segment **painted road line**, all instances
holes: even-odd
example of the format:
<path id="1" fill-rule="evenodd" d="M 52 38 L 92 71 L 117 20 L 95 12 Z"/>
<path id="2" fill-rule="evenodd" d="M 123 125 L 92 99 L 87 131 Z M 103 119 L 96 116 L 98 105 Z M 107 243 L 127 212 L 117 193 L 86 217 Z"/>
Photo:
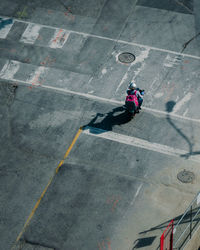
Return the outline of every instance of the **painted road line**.
<path id="1" fill-rule="evenodd" d="M 54 34 L 52 38 L 49 43 L 49 47 L 54 48 L 62 48 L 66 42 L 68 38 L 70 33 L 63 29 L 56 29 Z"/>
<path id="2" fill-rule="evenodd" d="M 14 76 L 19 69 L 20 67 L 20 62 L 18 61 L 10 60 L 9 59 L 3 67 L 0 73 L 0 78 L 4 79 L 13 80 L 14 78 Z"/>
<path id="3" fill-rule="evenodd" d="M 42 85 L 43 81 L 42 79 L 42 75 L 49 70 L 51 70 L 47 67 L 41 66 L 39 68 L 38 66 L 33 74 L 32 73 L 29 79 L 27 81 L 33 85 L 39 86 L 37 85 Z"/>
<path id="4" fill-rule="evenodd" d="M 0 37 L 1 39 L 5 39 L 7 36 L 14 23 L 13 19 L 9 18 L 4 18 L 0 19 L 0 27 L 1 25 L 0 32 Z"/>
<path id="5" fill-rule="evenodd" d="M 187 151 L 175 148 L 160 144 L 151 142 L 135 137 L 133 137 L 116 133 L 111 131 L 108 131 L 92 127 L 85 127 L 83 130 L 83 134 L 85 134 L 105 139 L 132 146 L 137 147 L 148 150 L 167 155 L 178 157 L 180 157 L 184 155 L 188 155 Z M 196 162 L 200 163 L 200 156 L 196 155 L 195 156 L 191 155 L 189 159 Z"/>
<path id="6" fill-rule="evenodd" d="M 177 102 L 173 109 L 172 113 L 175 113 L 180 110 L 183 105 L 184 105 L 189 101 L 190 101 L 193 95 L 193 93 L 189 92 L 181 99 L 181 100 Z"/>
<path id="7" fill-rule="evenodd" d="M 187 54 L 179 52 L 169 50 L 155 47 L 150 46 L 136 43 L 134 42 L 128 42 L 123 40 L 113 39 L 112 38 L 95 35 L 83 32 L 80 32 L 71 30 L 67 30 L 67 32 L 82 35 L 88 37 L 92 37 L 102 39 L 111 41 L 123 44 L 136 46 L 139 47 L 153 50 L 178 55 L 180 55 L 184 57 L 188 57 L 200 60 L 200 56 L 190 55 L 192 54 Z M 34 23 L 27 21 L 19 19 L 16 18 L 15 20 L 19 22 L 23 22 L 23 23 L 39 25 L 39 26 L 53 29 L 57 29 L 59 27 L 54 26 L 46 25 L 35 23 Z M 5 16 L 0 16 L 0 17 L 5 18 L 10 18 Z"/>
<path id="8" fill-rule="evenodd" d="M 124 105 L 124 101 L 120 101 L 113 99 L 109 99 L 93 95 L 85 93 L 77 92 L 66 89 L 56 87 L 42 84 L 42 85 L 38 83 L 38 84 L 35 83 L 34 85 L 42 88 L 50 90 L 55 91 L 62 93 L 70 94 L 83 97 L 91 100 L 114 104 L 120 105 Z M 200 119 L 197 119 L 179 115 L 172 113 L 170 113 L 170 117 L 182 120 L 198 123 L 200 124 Z M 143 106 L 143 108 L 142 109 L 150 113 L 156 113 L 164 116 L 168 116 L 169 114 L 168 112 L 160 110 L 149 108 Z M 25 81 L 12 78 L 13 79 L 7 79 L 8 80 L 18 84 L 20 83 L 26 85 L 31 85 L 33 84 L 29 81 Z M 0 72 L 0 78 L 6 79 L 2 77 Z"/>
<path id="9" fill-rule="evenodd" d="M 31 44 L 35 44 L 34 43 L 38 37 L 39 36 L 39 32 L 41 28 L 41 25 L 30 23 L 29 23 L 21 37 L 20 42 Z"/>
<path id="10" fill-rule="evenodd" d="M 48 189 L 48 188 L 52 182 L 54 178 L 58 172 L 61 166 L 63 165 L 64 161 L 65 160 L 61 160 L 55 171 L 55 172 L 51 178 L 50 179 L 48 183 L 42 193 L 40 197 L 36 203 L 28 218 L 25 223 L 22 230 L 19 234 L 14 245 L 11 249 L 14 249 L 15 247 L 15 246 L 22 236 L 30 222 L 36 211 L 39 206 L 40 203 L 45 194 Z M 73 147 L 78 138 L 82 131 L 82 127 L 81 127 L 76 134 L 70 146 L 64 156 L 64 159 L 66 159 Z"/>
<path id="11" fill-rule="evenodd" d="M 64 156 L 64 159 L 61 161 L 56 169 L 56 173 L 57 173 L 64 162 L 64 161 L 68 156 L 72 149 L 74 145 L 81 133 L 82 133 L 83 129 L 84 128 L 80 127 L 73 140 L 70 146 L 66 152 Z"/>
<path id="12" fill-rule="evenodd" d="M 136 77 L 141 71 L 144 67 L 145 63 L 145 59 L 148 58 L 149 52 L 151 50 L 147 49 L 144 49 L 146 50 L 140 52 L 142 53 L 138 56 L 137 56 L 136 60 L 131 63 L 123 77 L 121 81 L 116 89 L 115 93 L 117 93 L 120 88 L 124 83 L 126 80 L 127 82 L 128 75 L 130 71 L 134 71 L 132 69 L 133 68 L 131 67 L 140 62 L 141 66 L 136 72 L 134 72 L 134 78 L 133 76 L 132 81 L 134 81 Z M 120 61 L 118 59 L 118 57 L 121 52 L 117 55 L 116 56 L 116 61 Z"/>

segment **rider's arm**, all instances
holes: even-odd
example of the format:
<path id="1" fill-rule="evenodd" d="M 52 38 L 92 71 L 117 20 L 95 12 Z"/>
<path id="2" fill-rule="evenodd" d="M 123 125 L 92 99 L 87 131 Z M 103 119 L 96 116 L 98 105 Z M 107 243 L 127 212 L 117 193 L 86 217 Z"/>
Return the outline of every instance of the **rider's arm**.
<path id="1" fill-rule="evenodd" d="M 139 97 L 143 99 L 143 95 L 141 95 L 140 91 L 137 91 L 136 93 L 137 97 Z"/>

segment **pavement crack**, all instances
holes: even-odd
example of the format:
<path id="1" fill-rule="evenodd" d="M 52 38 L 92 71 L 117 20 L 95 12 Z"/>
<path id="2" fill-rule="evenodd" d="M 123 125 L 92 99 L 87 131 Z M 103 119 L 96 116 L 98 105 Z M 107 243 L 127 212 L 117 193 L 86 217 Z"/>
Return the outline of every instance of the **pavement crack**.
<path id="1" fill-rule="evenodd" d="M 26 239 L 26 238 L 25 236 L 23 240 L 21 240 L 21 246 L 20 250 L 26 250 L 24 249 L 29 248 L 29 246 L 34 248 L 35 249 L 37 247 L 42 247 L 42 249 L 51 250 L 55 250 L 55 247 L 49 246 L 43 244 L 37 243 L 39 242 L 34 242 Z"/>
<path id="2" fill-rule="evenodd" d="M 193 10 L 192 10 L 183 3 L 178 0 L 175 0 L 176 3 L 181 6 L 185 8 L 189 13 L 193 14 Z"/>
<path id="3" fill-rule="evenodd" d="M 183 44 L 183 48 L 181 52 L 182 54 L 183 52 L 189 44 L 191 42 L 200 35 L 200 32 L 194 36 L 189 40 Z"/>

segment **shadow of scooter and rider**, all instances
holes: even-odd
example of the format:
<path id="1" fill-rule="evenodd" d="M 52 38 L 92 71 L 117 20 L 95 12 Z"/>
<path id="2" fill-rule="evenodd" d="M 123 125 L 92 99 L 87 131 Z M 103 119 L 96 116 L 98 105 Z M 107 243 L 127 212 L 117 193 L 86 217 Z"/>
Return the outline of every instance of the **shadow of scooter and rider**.
<path id="1" fill-rule="evenodd" d="M 93 119 L 86 125 L 83 127 L 91 127 L 99 129 L 103 131 L 112 131 L 113 128 L 114 127 L 112 126 L 125 124 L 131 121 L 132 117 L 130 115 L 123 106 L 115 108 L 113 110 L 109 112 L 104 114 L 100 113 L 97 113 Z M 99 121 L 97 123 L 98 118 L 104 118 Z M 118 113 L 120 114 L 115 114 Z"/>

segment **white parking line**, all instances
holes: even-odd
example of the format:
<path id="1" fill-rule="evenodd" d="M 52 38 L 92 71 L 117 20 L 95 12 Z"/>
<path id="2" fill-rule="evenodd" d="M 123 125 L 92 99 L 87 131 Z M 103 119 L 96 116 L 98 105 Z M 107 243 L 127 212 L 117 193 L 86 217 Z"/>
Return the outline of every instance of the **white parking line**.
<path id="1" fill-rule="evenodd" d="M 54 48 L 62 48 L 67 40 L 69 36 L 70 33 L 63 29 L 56 29 L 54 35 L 51 40 L 49 44 L 49 47 Z"/>
<path id="2" fill-rule="evenodd" d="M 41 25 L 40 25 L 29 23 L 27 27 L 22 35 L 21 40 L 20 38 L 20 42 L 28 43 L 30 44 L 34 44 L 34 43 L 38 37 L 40 29 L 41 29 Z"/>
<path id="3" fill-rule="evenodd" d="M 82 133 L 85 134 L 105 139 L 125 144 L 132 146 L 141 148 L 157 152 L 163 154 L 177 157 L 181 157 L 181 155 L 187 155 L 188 153 L 187 151 L 179 149 L 156 143 L 151 142 L 135 137 L 133 137 L 116 133 L 111 131 L 107 131 L 100 129 L 92 127 L 88 127 L 84 128 Z M 200 156 L 198 155 L 191 155 L 189 159 L 196 162 L 200 163 Z"/>
<path id="4" fill-rule="evenodd" d="M 198 56 L 183 53 L 169 50 L 160 48 L 158 48 L 146 45 L 134 43 L 135 42 L 129 42 L 122 40 L 114 39 L 107 37 L 100 36 L 87 33 L 70 30 L 66 30 L 68 31 L 66 32 L 73 33 L 89 37 L 93 37 L 101 39 L 107 40 L 124 44 L 129 45 L 131 45 L 143 48 L 159 51 L 173 54 L 177 55 L 181 55 L 185 57 L 188 57 L 200 60 L 200 57 Z M 39 26 L 53 29 L 59 28 L 55 26 L 46 25 L 35 23 L 34 23 L 27 21 L 19 19 L 12 19 L 19 22 L 23 22 L 23 23 L 39 25 Z M 0 16 L 0 17 L 5 18 L 10 18 L 5 16 Z"/>
<path id="5" fill-rule="evenodd" d="M 43 79 L 42 75 L 46 73 L 49 69 L 49 68 L 41 66 L 39 68 L 38 66 L 33 74 L 32 73 L 29 79 L 27 81 L 33 85 L 42 85 L 43 81 Z"/>
<path id="6" fill-rule="evenodd" d="M 14 78 L 14 76 L 19 69 L 20 65 L 20 62 L 12 60 L 13 61 L 7 61 L 3 68 L 2 69 L 0 73 L 0 78 L 4 79 L 13 80 Z"/>
<path id="7" fill-rule="evenodd" d="M 5 26 L 4 27 L 0 29 L 0 37 L 1 39 L 5 39 L 7 36 L 14 23 L 14 19 L 12 19 L 12 21 L 13 22 L 9 24 L 5 24 Z M 2 19 L 0 23 L 1 23 L 2 26 L 4 21 L 6 23 L 6 20 L 8 22 L 9 19 L 10 19 L 12 18 L 5 18 L 3 19 Z"/>

